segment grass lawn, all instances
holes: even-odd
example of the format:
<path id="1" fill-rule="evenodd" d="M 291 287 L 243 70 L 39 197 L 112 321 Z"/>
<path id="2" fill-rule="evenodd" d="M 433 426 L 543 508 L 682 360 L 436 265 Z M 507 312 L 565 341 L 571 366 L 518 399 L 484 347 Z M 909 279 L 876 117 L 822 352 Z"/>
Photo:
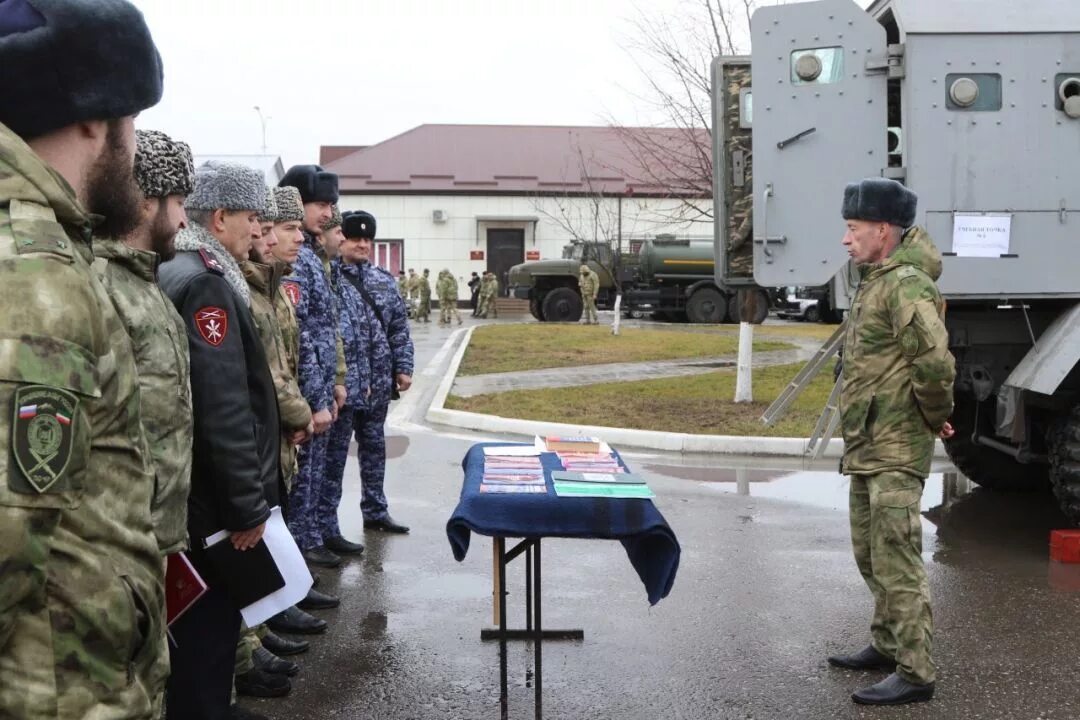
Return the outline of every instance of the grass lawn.
<path id="1" fill-rule="evenodd" d="M 475 330 L 459 370 L 461 376 L 540 369 L 625 362 L 637 362 L 736 355 L 738 342 L 737 331 L 699 332 L 624 328 L 617 337 L 611 335 L 610 327 L 529 323 L 523 324 L 482 326 Z M 754 352 L 792 349 L 791 344 L 775 340 L 754 341 Z"/>
<path id="2" fill-rule="evenodd" d="M 754 395 L 758 403 L 733 404 L 735 373 L 731 369 L 693 376 L 656 380 L 590 385 L 578 388 L 561 388 L 507 392 L 466 398 L 451 396 L 447 399 L 446 408 L 523 419 L 701 434 L 809 437 L 832 388 L 832 373 L 826 370 L 806 389 L 780 422 L 770 428 L 760 422 L 761 414 L 794 377 L 802 366 L 795 364 L 755 369 L 753 381 Z"/>

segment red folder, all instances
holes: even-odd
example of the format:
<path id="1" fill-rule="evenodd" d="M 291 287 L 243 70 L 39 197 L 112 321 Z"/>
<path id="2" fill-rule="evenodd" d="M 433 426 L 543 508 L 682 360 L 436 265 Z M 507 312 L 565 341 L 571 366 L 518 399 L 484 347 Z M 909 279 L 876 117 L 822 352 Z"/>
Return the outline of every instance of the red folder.
<path id="1" fill-rule="evenodd" d="M 168 556 L 165 582 L 167 621 L 169 627 L 190 608 L 207 590 L 207 585 L 195 569 L 184 553 L 178 552 Z"/>

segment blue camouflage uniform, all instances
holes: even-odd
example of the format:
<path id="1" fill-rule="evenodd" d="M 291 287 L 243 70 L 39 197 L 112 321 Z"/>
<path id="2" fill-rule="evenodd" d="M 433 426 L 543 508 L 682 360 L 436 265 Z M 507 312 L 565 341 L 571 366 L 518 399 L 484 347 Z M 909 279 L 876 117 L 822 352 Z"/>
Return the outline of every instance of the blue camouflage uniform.
<path id="1" fill-rule="evenodd" d="M 321 249 L 316 238 L 305 231 L 305 240 L 288 281 L 295 284 L 300 294 L 295 307 L 298 326 L 300 331 L 298 376 L 301 392 L 314 413 L 323 410 L 332 410 L 334 404 L 333 391 L 337 368 L 337 340 L 338 326 L 335 294 L 320 257 Z M 302 550 L 308 550 L 322 545 L 318 505 L 321 496 L 330 432 L 315 436 L 299 450 L 299 471 L 289 495 L 288 524 L 290 531 Z"/>
<path id="2" fill-rule="evenodd" d="M 387 502 L 383 489 L 385 474 L 386 448 L 384 426 L 396 374 L 413 375 L 414 357 L 406 307 L 398 291 L 395 278 L 384 270 L 368 263 L 353 265 L 340 263 L 341 285 L 347 285 L 360 316 L 364 318 L 361 322 L 367 329 L 369 341 L 367 355 L 371 370 L 370 379 L 371 393 L 355 398 L 351 392 L 347 403 L 358 448 L 357 453 L 361 471 L 362 487 L 361 511 L 365 520 L 382 520 L 388 516 Z M 348 450 L 348 434 L 344 441 L 337 439 L 336 456 L 328 458 L 328 469 L 343 473 Z M 378 309 L 377 314 L 352 284 L 359 283 L 368 293 Z"/>
<path id="3" fill-rule="evenodd" d="M 323 542 L 332 537 L 341 537 L 338 519 L 338 507 L 341 499 L 343 479 L 354 422 L 354 416 L 373 387 L 373 356 L 375 341 L 373 324 L 377 324 L 360 292 L 342 277 L 343 268 L 350 267 L 338 257 L 331 262 L 331 275 L 338 306 L 338 325 L 344 349 L 346 364 L 345 386 L 347 393 L 346 403 L 329 432 L 324 483 L 318 500 L 316 513 Z"/>

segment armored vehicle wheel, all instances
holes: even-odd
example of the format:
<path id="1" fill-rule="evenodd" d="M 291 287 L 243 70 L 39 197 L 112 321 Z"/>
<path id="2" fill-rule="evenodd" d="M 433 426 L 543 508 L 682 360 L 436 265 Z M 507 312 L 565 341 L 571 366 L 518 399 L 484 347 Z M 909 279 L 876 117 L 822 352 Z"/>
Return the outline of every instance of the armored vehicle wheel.
<path id="1" fill-rule="evenodd" d="M 1080 526 L 1080 407 L 1075 407 L 1069 414 L 1054 424 L 1047 435 L 1050 464 L 1050 479 L 1061 509 L 1073 524 Z"/>
<path id="2" fill-rule="evenodd" d="M 551 290 L 545 295 L 541 304 L 541 313 L 545 321 L 556 322 L 577 322 L 582 317 L 583 305 L 580 295 L 570 288 L 562 287 Z"/>
<path id="3" fill-rule="evenodd" d="M 690 298 L 687 307 L 686 313 L 691 322 L 698 324 L 719 323 L 723 321 L 727 313 L 727 301 L 725 297 L 719 290 L 708 287 L 697 289 Z"/>
<path id="4" fill-rule="evenodd" d="M 542 310 L 541 299 L 534 296 L 530 298 L 529 303 L 530 312 L 534 318 L 540 321 L 544 321 L 544 318 Z"/>
<path id="5" fill-rule="evenodd" d="M 994 400 L 990 400 L 979 403 L 968 393 L 957 393 L 955 397 L 955 408 L 951 421 L 955 430 L 954 438 L 943 441 L 949 458 L 964 475 L 981 486 L 991 489 L 1009 491 L 1035 491 L 1045 489 L 1047 484 L 1047 470 L 1043 464 L 1024 464 L 1005 454 L 976 444 L 972 439 L 976 426 L 976 405 L 978 405 L 978 427 L 980 434 L 991 434 L 991 419 L 994 413 Z M 1080 458 L 1079 444 L 1077 457 Z M 1080 474 L 1080 464 L 1076 469 Z"/>

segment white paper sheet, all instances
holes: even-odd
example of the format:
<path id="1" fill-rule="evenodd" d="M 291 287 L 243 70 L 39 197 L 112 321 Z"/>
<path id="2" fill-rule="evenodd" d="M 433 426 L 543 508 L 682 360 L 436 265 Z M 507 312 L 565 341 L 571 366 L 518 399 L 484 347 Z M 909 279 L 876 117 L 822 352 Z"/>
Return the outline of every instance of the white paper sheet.
<path id="1" fill-rule="evenodd" d="M 968 214 L 955 213 L 954 220 L 952 252 L 961 257 L 983 257 L 996 258 L 1010 253 L 1012 215 Z"/>
<path id="2" fill-rule="evenodd" d="M 263 538 L 285 582 L 285 587 L 240 610 L 247 627 L 254 627 L 302 600 L 314 584 L 311 574 L 295 541 L 288 530 L 279 507 L 274 507 L 268 520 Z"/>
<path id="3" fill-rule="evenodd" d="M 526 445 L 517 445 L 513 446 L 484 446 L 484 456 L 507 457 L 531 457 L 538 456 L 540 452 L 537 447 Z"/>

